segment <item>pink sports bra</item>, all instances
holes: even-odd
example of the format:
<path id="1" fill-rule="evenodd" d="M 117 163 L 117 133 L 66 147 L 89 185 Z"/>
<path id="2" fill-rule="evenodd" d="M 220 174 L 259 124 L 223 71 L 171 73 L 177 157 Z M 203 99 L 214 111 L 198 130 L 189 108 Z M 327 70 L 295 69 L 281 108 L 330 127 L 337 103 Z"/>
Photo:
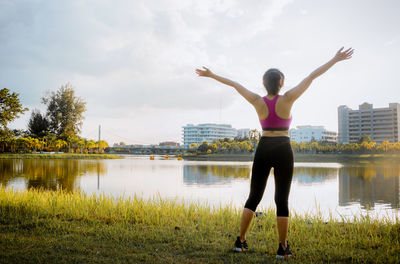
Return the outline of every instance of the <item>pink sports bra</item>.
<path id="1" fill-rule="evenodd" d="M 272 100 L 269 100 L 266 96 L 264 97 L 263 98 L 268 108 L 269 113 L 267 118 L 263 120 L 260 120 L 260 121 L 263 131 L 281 131 L 288 130 L 290 126 L 292 120 L 292 116 L 288 119 L 283 119 L 277 116 L 275 109 L 276 102 L 280 95 L 276 95 Z"/>

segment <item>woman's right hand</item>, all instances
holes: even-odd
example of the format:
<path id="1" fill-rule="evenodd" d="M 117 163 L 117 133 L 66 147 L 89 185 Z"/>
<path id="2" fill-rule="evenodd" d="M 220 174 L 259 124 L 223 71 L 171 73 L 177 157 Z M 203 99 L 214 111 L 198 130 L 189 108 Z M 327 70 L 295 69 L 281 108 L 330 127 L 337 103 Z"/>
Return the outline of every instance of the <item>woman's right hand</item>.
<path id="1" fill-rule="evenodd" d="M 340 48 L 342 49 L 339 49 L 334 57 L 334 60 L 337 62 L 344 60 L 350 59 L 352 57 L 354 50 L 353 48 L 350 48 L 344 51 L 343 52 L 344 47 Z"/>
<path id="2" fill-rule="evenodd" d="M 197 76 L 207 77 L 211 77 L 213 74 L 209 69 L 203 66 L 201 67 L 205 70 L 197 69 L 194 71 L 199 75 Z"/>

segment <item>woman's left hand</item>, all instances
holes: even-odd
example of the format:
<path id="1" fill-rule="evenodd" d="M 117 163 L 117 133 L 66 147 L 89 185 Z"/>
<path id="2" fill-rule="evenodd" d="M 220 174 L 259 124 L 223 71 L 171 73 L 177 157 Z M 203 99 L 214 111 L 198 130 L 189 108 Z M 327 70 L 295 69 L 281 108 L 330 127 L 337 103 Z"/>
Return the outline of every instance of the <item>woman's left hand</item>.
<path id="1" fill-rule="evenodd" d="M 352 57 L 354 50 L 353 48 L 350 48 L 344 51 L 343 52 L 344 47 L 342 47 L 336 54 L 334 57 L 334 58 L 336 61 L 337 62 L 344 60 L 350 59 Z"/>
<path id="2" fill-rule="evenodd" d="M 205 70 L 197 69 L 194 71 L 199 75 L 197 76 L 207 77 L 211 77 L 213 74 L 209 69 L 203 66 L 202 68 Z"/>

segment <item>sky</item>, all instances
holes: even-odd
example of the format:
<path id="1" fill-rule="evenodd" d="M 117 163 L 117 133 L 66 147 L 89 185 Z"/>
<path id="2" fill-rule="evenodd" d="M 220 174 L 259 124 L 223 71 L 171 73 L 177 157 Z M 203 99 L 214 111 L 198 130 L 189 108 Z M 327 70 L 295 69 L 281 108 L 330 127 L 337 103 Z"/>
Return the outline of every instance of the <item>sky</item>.
<path id="1" fill-rule="evenodd" d="M 267 95 L 261 77 L 268 68 L 279 68 L 285 75 L 284 92 L 295 86 L 312 71 L 332 58 L 340 47 L 352 47 L 356 50 L 351 60 L 340 62 L 312 83 L 311 87 L 295 103 L 292 109 L 293 120 L 291 128 L 301 125 L 318 125 L 337 132 L 337 107 L 343 104 L 355 109 L 364 102 L 372 103 L 376 107 L 387 107 L 390 102 L 400 102 L 398 64 L 400 60 L 400 29 L 399 24 L 400 2 L 396 0 L 343 0 L 329 1 L 307 0 L 302 1 L 290 0 L 204 0 L 200 1 L 188 0 L 98 0 L 94 1 L 74 0 L 65 1 L 21 0 L 0 0 L 0 87 L 19 93 L 22 104 L 31 109 L 12 123 L 11 128 L 26 129 L 32 109 L 46 110 L 40 98 L 68 83 L 73 86 L 77 95 L 87 102 L 81 136 L 98 140 L 98 126 L 102 126 L 101 137 L 111 145 L 120 141 L 129 144 L 157 144 L 164 141 L 182 142 L 182 126 L 187 124 L 214 123 L 230 124 L 235 128 L 261 129 L 256 112 L 253 107 L 232 88 L 195 74 L 195 69 L 204 65 L 217 74 L 230 78 L 262 96 Z"/>

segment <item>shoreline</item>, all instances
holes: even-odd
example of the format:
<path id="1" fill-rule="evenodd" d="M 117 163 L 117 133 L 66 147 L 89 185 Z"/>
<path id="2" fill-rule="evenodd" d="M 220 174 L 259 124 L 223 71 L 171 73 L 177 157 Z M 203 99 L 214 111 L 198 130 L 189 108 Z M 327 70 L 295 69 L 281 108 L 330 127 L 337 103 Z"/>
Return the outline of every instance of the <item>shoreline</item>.
<path id="1" fill-rule="evenodd" d="M 28 153 L 24 154 L 0 154 L 0 159 L 123 159 L 123 157 L 119 155 L 109 154 L 86 154 L 64 153 L 54 153 L 50 154 L 44 153 Z"/>
<path id="2" fill-rule="evenodd" d="M 400 162 L 400 154 L 312 154 L 294 153 L 294 162 L 331 162 L 333 163 L 340 162 Z M 113 154 L 86 154 L 64 153 L 37 153 L 15 154 L 4 154 L 0 154 L 0 159 L 124 159 L 123 155 Z M 192 161 L 225 161 L 230 162 L 234 161 L 243 162 L 252 162 L 254 158 L 253 153 L 237 154 L 223 154 L 220 153 L 216 154 L 186 154 L 182 155 L 183 160 Z M 173 157 L 178 156 L 173 154 L 168 156 Z"/>
<path id="3" fill-rule="evenodd" d="M 381 162 L 383 161 L 400 162 L 400 154 L 312 154 L 294 153 L 294 161 L 297 162 L 349 162 Z M 197 161 L 253 161 L 254 157 L 255 156 L 251 153 L 247 154 L 210 154 L 188 155 L 184 155 L 182 156 L 184 160 Z"/>

